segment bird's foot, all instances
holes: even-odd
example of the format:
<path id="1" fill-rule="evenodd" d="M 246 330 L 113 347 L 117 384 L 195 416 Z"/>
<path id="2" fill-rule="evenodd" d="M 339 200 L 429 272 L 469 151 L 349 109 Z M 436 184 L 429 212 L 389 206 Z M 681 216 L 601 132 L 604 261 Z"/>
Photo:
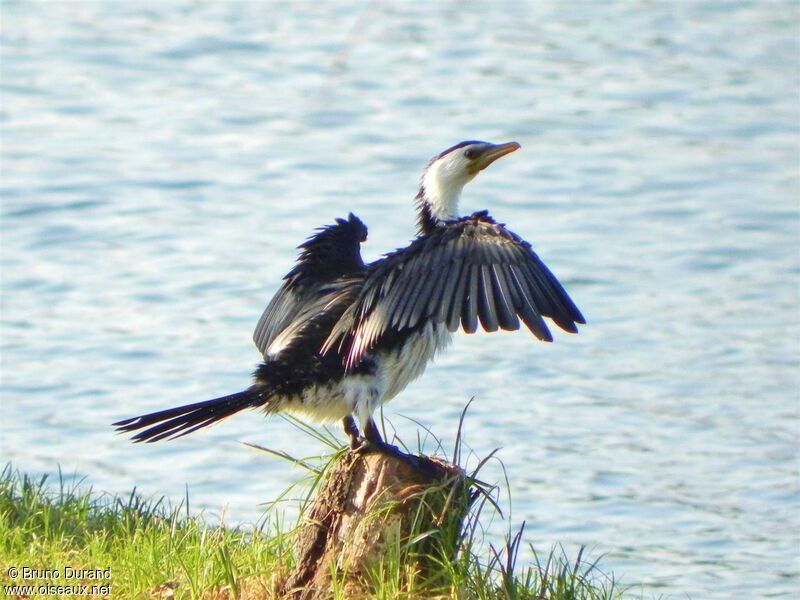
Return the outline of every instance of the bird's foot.
<path id="1" fill-rule="evenodd" d="M 352 439 L 350 447 L 353 453 L 358 455 L 367 454 L 375 452 L 379 452 L 400 458 L 401 456 L 408 456 L 396 446 L 387 443 L 382 440 L 376 441 L 368 439 L 364 437 L 360 437 L 356 444 Z"/>
<path id="2" fill-rule="evenodd" d="M 440 474 L 428 458 L 411 454 L 404 452 L 394 445 L 389 444 L 381 440 L 377 442 L 362 438 L 359 445 L 351 450 L 356 455 L 365 455 L 371 453 L 381 453 L 395 458 L 404 462 L 414 469 L 420 471 L 427 473 L 432 477 L 436 477 Z"/>
<path id="3" fill-rule="evenodd" d="M 355 451 L 362 445 L 364 438 L 360 436 L 359 431 L 352 416 L 348 416 L 343 419 L 343 426 L 344 430 L 348 435 L 350 439 L 349 446 L 351 451 Z"/>

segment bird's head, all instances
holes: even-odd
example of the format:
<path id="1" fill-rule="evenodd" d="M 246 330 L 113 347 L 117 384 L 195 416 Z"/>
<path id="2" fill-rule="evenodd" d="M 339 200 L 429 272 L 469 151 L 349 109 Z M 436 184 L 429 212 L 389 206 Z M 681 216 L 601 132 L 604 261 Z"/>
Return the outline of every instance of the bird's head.
<path id="1" fill-rule="evenodd" d="M 420 205 L 420 226 L 423 230 L 437 221 L 444 221 L 458 218 L 458 201 L 463 187 L 479 173 L 498 159 L 520 148 L 519 144 L 515 142 L 496 144 L 480 141 L 464 141 L 445 150 L 431 160 L 423 173 L 417 198 Z"/>

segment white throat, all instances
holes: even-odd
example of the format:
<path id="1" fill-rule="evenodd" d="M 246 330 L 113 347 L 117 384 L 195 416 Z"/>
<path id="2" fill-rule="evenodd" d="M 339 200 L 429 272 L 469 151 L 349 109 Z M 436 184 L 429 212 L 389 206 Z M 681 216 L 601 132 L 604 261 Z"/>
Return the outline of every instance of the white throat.
<path id="1" fill-rule="evenodd" d="M 428 203 L 432 217 L 437 220 L 452 220 L 459 218 L 458 205 L 462 188 L 475 176 L 465 176 L 460 164 L 456 161 L 446 160 L 437 160 L 428 167 L 423 176 L 422 185 L 424 193 L 423 200 Z"/>

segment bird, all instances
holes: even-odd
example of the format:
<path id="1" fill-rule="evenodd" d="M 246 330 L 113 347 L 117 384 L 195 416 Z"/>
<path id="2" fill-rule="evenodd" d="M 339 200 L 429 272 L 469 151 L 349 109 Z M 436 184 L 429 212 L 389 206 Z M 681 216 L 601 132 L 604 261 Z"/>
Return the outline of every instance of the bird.
<path id="1" fill-rule="evenodd" d="M 253 372 L 253 384 L 243 391 L 218 398 L 171 408 L 116 422 L 117 432 L 135 432 L 134 442 L 153 442 L 181 437 L 251 407 L 269 414 L 290 413 L 319 423 L 341 422 L 352 449 L 397 449 L 384 442 L 372 415 L 423 373 L 428 363 L 449 345 L 455 332 L 475 333 L 479 327 L 488 332 L 519 330 L 523 324 L 537 339 L 548 342 L 554 340 L 544 317 L 566 332 L 576 333 L 585 319 L 560 282 L 536 254 L 530 244 L 484 211 L 459 215 L 459 202 L 464 187 L 491 164 L 521 147 L 517 142 L 496 144 L 472 139 L 455 144 L 433 157 L 424 169 L 415 198 L 417 213 L 417 236 L 411 243 L 368 264 L 362 260 L 360 249 L 368 234 L 367 226 L 353 214 L 320 228 L 300 246 L 298 259 L 265 309 L 252 336 L 264 359 Z"/>

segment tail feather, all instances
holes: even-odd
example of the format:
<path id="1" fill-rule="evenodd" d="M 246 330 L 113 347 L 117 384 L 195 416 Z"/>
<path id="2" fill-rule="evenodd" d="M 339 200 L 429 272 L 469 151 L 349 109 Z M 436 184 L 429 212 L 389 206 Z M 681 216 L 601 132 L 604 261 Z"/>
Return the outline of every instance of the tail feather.
<path id="1" fill-rule="evenodd" d="M 181 437 L 202 428 L 218 422 L 244 409 L 263 405 L 266 401 L 263 390 L 254 386 L 242 392 L 206 401 L 180 406 L 119 421 L 113 424 L 118 432 L 129 432 L 144 429 L 131 438 L 135 442 L 153 442 Z"/>

